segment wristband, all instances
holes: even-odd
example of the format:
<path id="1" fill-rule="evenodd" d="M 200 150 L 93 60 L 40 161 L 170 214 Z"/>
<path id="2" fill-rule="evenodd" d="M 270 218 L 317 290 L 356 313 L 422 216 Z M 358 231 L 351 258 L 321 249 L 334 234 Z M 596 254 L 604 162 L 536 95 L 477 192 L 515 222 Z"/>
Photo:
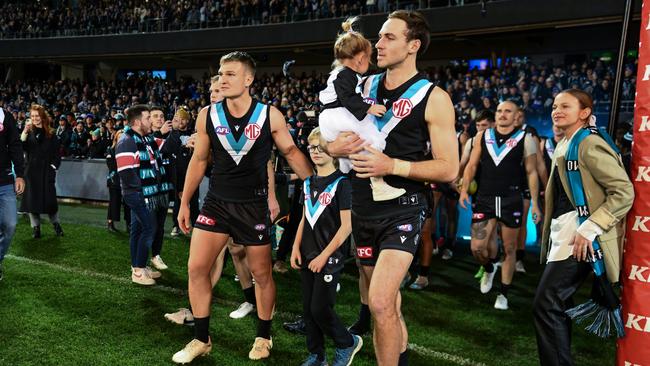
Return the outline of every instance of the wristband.
<path id="1" fill-rule="evenodd" d="M 411 163 L 409 162 L 397 159 L 393 159 L 393 163 L 394 163 L 392 174 L 395 175 L 407 178 L 409 176 L 411 167 Z"/>

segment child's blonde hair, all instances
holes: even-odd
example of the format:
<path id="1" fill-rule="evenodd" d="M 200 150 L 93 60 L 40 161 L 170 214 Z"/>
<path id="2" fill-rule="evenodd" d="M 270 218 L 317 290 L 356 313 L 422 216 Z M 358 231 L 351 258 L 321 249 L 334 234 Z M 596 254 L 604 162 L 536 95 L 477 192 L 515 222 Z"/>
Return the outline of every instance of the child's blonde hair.
<path id="1" fill-rule="evenodd" d="M 341 26 L 344 32 L 339 35 L 334 46 L 334 54 L 335 58 L 334 67 L 339 66 L 342 60 L 350 59 L 361 52 L 366 52 L 370 53 L 372 50 L 371 42 L 365 38 L 361 33 L 354 30 L 353 25 L 359 20 L 358 16 L 353 18 L 348 18 Z"/>
<path id="2" fill-rule="evenodd" d="M 312 130 L 308 136 L 307 140 L 309 144 L 316 146 L 320 146 L 325 152 L 325 154 L 329 155 L 329 153 L 325 150 L 325 146 L 328 144 L 322 136 L 320 131 L 320 127 L 317 127 Z M 333 162 L 334 166 L 338 169 L 339 165 L 338 160 L 337 158 L 333 158 Z"/>

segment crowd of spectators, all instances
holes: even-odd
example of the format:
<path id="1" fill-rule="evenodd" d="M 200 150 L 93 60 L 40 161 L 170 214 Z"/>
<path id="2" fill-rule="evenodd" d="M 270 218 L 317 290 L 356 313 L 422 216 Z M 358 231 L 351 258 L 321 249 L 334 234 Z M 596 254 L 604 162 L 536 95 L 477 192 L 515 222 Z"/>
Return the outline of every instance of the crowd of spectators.
<path id="1" fill-rule="evenodd" d="M 15 81 L 0 85 L 0 105 L 13 113 L 20 127 L 24 125 L 30 105 L 34 103 L 45 106 L 53 118 L 61 143 L 63 156 L 101 158 L 115 131 L 124 124 L 124 110 L 131 105 L 143 103 L 162 106 L 169 120 L 179 108 L 187 109 L 193 122 L 201 108 L 208 104 L 210 79 L 208 74 L 198 80 L 181 76 L 175 82 L 146 76 L 137 76 L 118 81 L 81 82 L 77 80 L 45 81 Z M 514 100 L 524 109 L 528 123 L 544 130 L 548 128 L 553 97 L 564 88 L 581 88 L 594 96 L 596 114 L 608 113 L 611 103 L 614 73 L 612 64 L 598 61 L 560 65 L 549 64 L 511 63 L 500 69 L 470 70 L 460 64 L 443 67 L 433 67 L 426 70 L 430 79 L 448 92 L 456 108 L 457 128 L 471 131 L 475 115 L 483 109 L 494 110 L 499 101 Z M 253 96 L 265 103 L 273 105 L 283 112 L 292 129 L 298 128 L 296 115 L 302 110 L 319 110 L 318 92 L 325 87 L 328 74 L 314 72 L 300 75 L 267 74 L 258 75 L 250 90 Z M 635 91 L 636 64 L 630 64 L 625 67 L 622 97 L 623 105 L 632 108 Z"/>
<path id="2" fill-rule="evenodd" d="M 48 1 L 21 1 L 9 0 L 0 5 L 0 38 L 25 38 L 109 34 L 140 32 L 155 32 L 191 29 L 264 24 L 349 16 L 372 13 L 383 13 L 399 8 L 412 9 L 475 3 L 480 0 L 282 0 L 184 0 L 176 1 L 154 0 L 143 1 L 137 0 L 84 0 L 70 1 L 70 6 L 47 6 Z"/>

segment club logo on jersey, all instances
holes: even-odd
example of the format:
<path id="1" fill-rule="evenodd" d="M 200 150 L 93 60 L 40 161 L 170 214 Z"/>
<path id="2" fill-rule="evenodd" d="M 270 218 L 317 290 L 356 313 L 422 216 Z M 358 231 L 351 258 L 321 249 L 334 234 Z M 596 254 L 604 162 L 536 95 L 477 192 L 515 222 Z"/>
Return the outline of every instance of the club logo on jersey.
<path id="1" fill-rule="evenodd" d="M 223 126 L 219 126 L 215 128 L 215 133 L 219 135 L 226 135 L 231 133 L 231 131 L 229 127 Z"/>
<path id="2" fill-rule="evenodd" d="M 255 230 L 259 231 L 263 231 L 266 227 L 266 225 L 262 224 L 258 224 L 254 226 Z"/>
<path id="3" fill-rule="evenodd" d="M 368 259 L 373 257 L 373 248 L 371 247 L 358 247 L 356 248 L 357 252 L 357 257 L 361 259 Z"/>
<path id="4" fill-rule="evenodd" d="M 484 218 L 485 216 L 485 214 L 481 213 L 473 213 L 472 218 L 475 219 L 479 220 Z"/>
<path id="5" fill-rule="evenodd" d="M 215 219 L 203 215 L 199 215 L 197 219 L 197 223 L 208 226 L 214 226 L 216 223 Z"/>
<path id="6" fill-rule="evenodd" d="M 245 129 L 244 133 L 249 140 L 255 140 L 260 136 L 261 132 L 261 131 L 260 127 L 256 124 L 248 124 Z"/>
<path id="7" fill-rule="evenodd" d="M 393 111 L 393 115 L 398 118 L 402 119 L 408 116 L 411 112 L 413 108 L 413 105 L 410 99 L 404 98 L 402 98 L 393 103 L 392 109 Z"/>
<path id="8" fill-rule="evenodd" d="M 400 225 L 396 228 L 400 231 L 407 232 L 411 232 L 412 230 L 412 225 L 410 224 L 403 224 L 405 225 Z"/>
<path id="9" fill-rule="evenodd" d="M 327 206 L 331 203 L 332 199 L 332 195 L 328 192 L 325 192 L 321 193 L 318 200 L 319 200 L 320 204 Z"/>
<path id="10" fill-rule="evenodd" d="M 400 236 L 401 243 L 404 243 L 406 241 L 407 237 L 408 236 Z"/>
<path id="11" fill-rule="evenodd" d="M 372 105 L 376 104 L 376 101 L 374 99 L 370 98 L 363 98 L 364 102 L 370 105 Z"/>
<path id="12" fill-rule="evenodd" d="M 511 138 L 506 141 L 506 145 L 510 148 L 512 148 L 516 146 L 518 142 L 516 139 L 513 139 Z"/>

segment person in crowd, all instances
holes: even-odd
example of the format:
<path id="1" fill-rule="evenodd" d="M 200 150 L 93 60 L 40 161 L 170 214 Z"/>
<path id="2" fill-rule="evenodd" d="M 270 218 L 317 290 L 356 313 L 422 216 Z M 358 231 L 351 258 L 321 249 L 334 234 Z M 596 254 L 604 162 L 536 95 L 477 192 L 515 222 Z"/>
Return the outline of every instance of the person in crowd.
<path id="1" fill-rule="evenodd" d="M 20 210 L 29 214 L 33 238 L 37 239 L 41 238 L 41 227 L 40 214 L 47 214 L 54 229 L 56 236 L 64 236 L 58 215 L 58 204 L 55 184 L 57 172 L 60 165 L 59 142 L 56 137 L 50 116 L 43 106 L 34 104 L 30 109 L 30 123 L 27 123 L 20 137 L 26 155 L 25 170 L 25 177 L 26 187 L 21 203 Z"/>
<path id="2" fill-rule="evenodd" d="M 88 152 L 88 148 L 89 142 L 90 137 L 88 133 L 85 129 L 83 122 L 77 121 L 74 129 L 71 135 L 70 144 L 70 151 L 72 156 L 79 159 L 83 159 L 87 156 Z"/>

